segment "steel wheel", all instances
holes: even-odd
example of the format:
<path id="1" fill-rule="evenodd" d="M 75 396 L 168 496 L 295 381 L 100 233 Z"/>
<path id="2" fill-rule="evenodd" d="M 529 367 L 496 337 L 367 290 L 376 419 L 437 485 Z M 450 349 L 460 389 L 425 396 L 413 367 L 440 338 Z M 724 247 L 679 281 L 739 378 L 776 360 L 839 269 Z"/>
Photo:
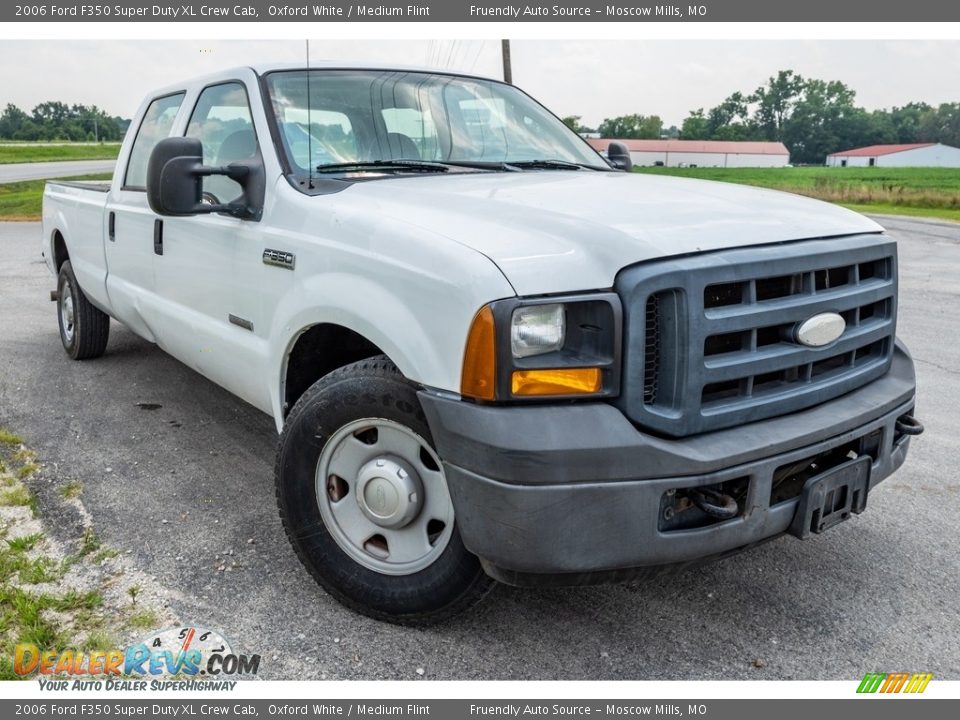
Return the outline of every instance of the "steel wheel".
<path id="1" fill-rule="evenodd" d="M 61 325 L 65 344 L 70 345 L 73 341 L 75 326 L 75 313 L 73 295 L 73 290 L 68 278 L 63 284 L 60 291 L 60 303 Z"/>
<path id="2" fill-rule="evenodd" d="M 409 575 L 430 566 L 447 548 L 453 529 L 453 508 L 440 460 L 424 439 L 404 425 L 384 418 L 368 418 L 349 423 L 332 435 L 324 447 L 317 464 L 316 496 L 324 524 L 341 549 L 362 566 L 386 575 Z"/>

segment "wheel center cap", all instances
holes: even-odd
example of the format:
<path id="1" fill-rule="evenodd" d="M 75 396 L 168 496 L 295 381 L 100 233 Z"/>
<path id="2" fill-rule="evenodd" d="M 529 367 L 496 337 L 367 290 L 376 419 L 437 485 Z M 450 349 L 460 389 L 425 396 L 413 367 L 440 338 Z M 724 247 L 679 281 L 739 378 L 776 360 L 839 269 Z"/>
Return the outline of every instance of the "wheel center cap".
<path id="1" fill-rule="evenodd" d="M 399 528 L 407 524 L 415 518 L 421 507 L 423 494 L 421 481 L 415 473 L 401 462 L 389 457 L 379 457 L 368 462 L 360 469 L 357 481 L 356 500 L 362 512 L 374 523 L 385 528 Z"/>

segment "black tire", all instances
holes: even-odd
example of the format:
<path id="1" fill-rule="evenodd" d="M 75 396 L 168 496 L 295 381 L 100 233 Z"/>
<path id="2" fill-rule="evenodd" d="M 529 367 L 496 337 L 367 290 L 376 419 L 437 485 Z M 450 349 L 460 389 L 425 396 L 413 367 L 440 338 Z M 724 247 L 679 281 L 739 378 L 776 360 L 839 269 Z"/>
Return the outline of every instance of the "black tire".
<path id="1" fill-rule="evenodd" d="M 416 395 L 416 389 L 384 355 L 350 364 L 325 376 L 308 389 L 289 414 L 279 441 L 275 472 L 277 501 L 284 528 L 302 564 L 327 592 L 348 608 L 376 619 L 404 625 L 430 625 L 452 617 L 479 601 L 494 583 L 483 571 L 477 558 L 465 548 L 455 526 L 445 549 L 430 565 L 410 575 L 387 575 L 359 564 L 342 549 L 324 523 L 317 496 L 316 474 L 322 451 L 333 434 L 351 422 L 368 418 L 382 418 L 399 423 L 417 434 L 432 447 L 431 433 Z"/>
<path id="2" fill-rule="evenodd" d="M 57 308 L 61 342 L 68 356 L 75 360 L 84 360 L 96 358 L 103 355 L 109 339 L 110 319 L 108 315 L 91 304 L 80 287 L 73 272 L 71 263 L 68 259 L 62 264 L 59 272 L 57 289 L 58 293 Z"/>

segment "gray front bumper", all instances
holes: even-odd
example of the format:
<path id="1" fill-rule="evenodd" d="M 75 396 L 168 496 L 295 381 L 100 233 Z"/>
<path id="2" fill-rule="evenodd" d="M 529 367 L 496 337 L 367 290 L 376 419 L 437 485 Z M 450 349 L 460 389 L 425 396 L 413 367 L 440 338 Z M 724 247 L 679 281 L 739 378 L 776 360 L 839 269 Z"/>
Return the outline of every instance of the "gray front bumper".
<path id="1" fill-rule="evenodd" d="M 490 575 L 518 585 L 544 581 L 588 582 L 594 573 L 688 562 L 725 554 L 786 532 L 793 518 L 797 500 L 769 505 L 773 472 L 780 466 L 830 450 L 881 429 L 883 434 L 871 471 L 871 488 L 895 471 L 904 461 L 910 438 L 894 440 L 896 419 L 913 409 L 915 386 L 913 363 L 904 348 L 898 344 L 890 371 L 876 381 L 836 399 L 804 411 L 743 426 L 681 439 L 664 439 L 641 432 L 615 408 L 605 403 L 507 407 L 476 405 L 424 391 L 420 395 L 439 454 L 443 459 L 460 533 L 467 548 L 481 558 Z M 739 517 L 698 529 L 663 532 L 658 529 L 661 498 L 666 490 L 714 484 L 738 477 L 750 477 L 744 512 Z"/>

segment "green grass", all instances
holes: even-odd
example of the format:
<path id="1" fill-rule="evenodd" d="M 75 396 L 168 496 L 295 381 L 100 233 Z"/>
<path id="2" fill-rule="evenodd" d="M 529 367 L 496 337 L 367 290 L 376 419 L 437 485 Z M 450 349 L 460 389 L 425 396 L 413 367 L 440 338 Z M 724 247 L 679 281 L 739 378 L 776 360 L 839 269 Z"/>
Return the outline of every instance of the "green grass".
<path id="1" fill-rule="evenodd" d="M 21 485 L 14 486 L 16 487 L 7 488 L 0 492 L 0 506 L 31 506 L 34 500 L 28 489 Z"/>
<path id="2" fill-rule="evenodd" d="M 33 180 L 20 182 L 0 184 L 0 220 L 7 221 L 35 221 L 41 219 L 43 190 L 47 180 Z M 67 178 L 63 180 L 103 180 L 112 178 L 112 174 L 96 174 Z M 0 442 L 4 442 L 1 436 Z"/>
<path id="3" fill-rule="evenodd" d="M 102 544 L 100 540 L 96 535 L 92 527 L 88 527 L 84 531 L 81 542 L 79 553 L 82 557 L 96 552 L 101 549 Z"/>
<path id="4" fill-rule="evenodd" d="M 140 610 L 131 613 L 126 621 L 126 625 L 132 629 L 141 630 L 148 630 L 156 627 L 159 621 L 156 613 L 151 610 Z"/>
<path id="5" fill-rule="evenodd" d="M 18 436 L 0 427 L 0 443 L 4 444 L 17 445 L 22 444 L 22 439 Z"/>
<path id="6" fill-rule="evenodd" d="M 13 663 L 15 644 L 32 643 L 44 650 L 62 651 L 66 649 L 108 649 L 116 646 L 107 624 L 140 629 L 140 623 L 154 618 L 148 616 L 149 610 L 144 609 L 138 614 L 125 612 L 119 621 L 103 610 L 104 598 L 101 590 L 80 591 L 49 585 L 61 582 L 70 565 L 45 550 L 43 533 L 36 532 L 7 539 L 9 518 L 0 523 L 0 680 L 23 679 L 14 672 Z M 0 448 L 6 463 L 0 474 L 0 505 L 26 505 L 36 509 L 36 502 L 32 494 L 18 479 L 24 466 L 35 465 L 36 453 L 21 446 L 13 452 L 11 446 L 20 445 L 20 439 L 6 431 L 0 430 Z M 82 543 L 86 552 L 107 552 L 91 532 L 85 533 Z"/>
<path id="7" fill-rule="evenodd" d="M 38 532 L 20 537 L 7 541 L 9 547 L 12 551 L 19 552 L 27 552 L 33 549 L 39 541 L 43 539 L 43 534 Z"/>
<path id="8" fill-rule="evenodd" d="M 69 482 L 59 489 L 60 495 L 65 499 L 74 499 L 79 497 L 82 493 L 83 487 L 82 483 L 75 481 Z"/>
<path id="9" fill-rule="evenodd" d="M 681 168 L 643 167 L 635 170 L 642 173 L 696 178 L 751 185 L 796 193 L 843 205 L 861 212 L 933 217 L 960 221 L 960 171 L 949 168 L 849 168 L 806 167 L 788 168 Z"/>
<path id="10" fill-rule="evenodd" d="M 83 144 L 79 143 L 17 144 L 0 141 L 0 164 L 18 163 L 48 162 L 53 161 L 114 159 L 119 155 L 120 143 Z"/>

